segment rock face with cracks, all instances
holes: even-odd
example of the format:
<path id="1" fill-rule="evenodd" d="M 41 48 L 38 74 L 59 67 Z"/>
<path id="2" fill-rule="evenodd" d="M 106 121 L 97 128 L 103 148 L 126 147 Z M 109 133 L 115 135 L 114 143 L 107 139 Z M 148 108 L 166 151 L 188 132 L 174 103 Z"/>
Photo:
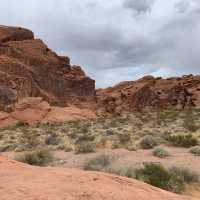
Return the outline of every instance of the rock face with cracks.
<path id="1" fill-rule="evenodd" d="M 97 90 L 97 96 L 99 107 L 104 111 L 112 113 L 115 112 L 120 113 L 124 111 L 130 112 L 160 109 L 166 109 L 171 108 L 184 109 L 190 107 L 200 107 L 200 76 L 187 75 L 189 76 L 167 78 L 169 79 L 155 78 L 152 76 L 147 76 L 143 78 L 136 81 L 129 81 L 123 82 L 113 87 L 105 89 L 101 89 Z"/>
<path id="2" fill-rule="evenodd" d="M 194 198 L 181 196 L 159 189 L 135 180 L 112 175 L 94 172 L 88 172 L 72 169 L 42 167 L 36 167 L 16 162 L 0 156 L 0 196 L 2 200 L 42 200 L 61 200 L 59 199 L 68 200 L 134 200 L 150 200 L 148 199 L 157 200 L 198 200 Z"/>
<path id="3" fill-rule="evenodd" d="M 0 26 L 0 110 L 5 111 L 12 111 L 14 103 L 28 97 L 41 97 L 46 101 L 52 105 L 62 106 L 66 106 L 75 102 L 78 105 L 83 104 L 94 98 L 95 92 L 95 81 L 86 76 L 82 69 L 78 66 L 71 66 L 69 58 L 65 57 L 59 56 L 48 48 L 40 39 L 34 39 L 34 34 L 29 30 L 23 28 Z"/>

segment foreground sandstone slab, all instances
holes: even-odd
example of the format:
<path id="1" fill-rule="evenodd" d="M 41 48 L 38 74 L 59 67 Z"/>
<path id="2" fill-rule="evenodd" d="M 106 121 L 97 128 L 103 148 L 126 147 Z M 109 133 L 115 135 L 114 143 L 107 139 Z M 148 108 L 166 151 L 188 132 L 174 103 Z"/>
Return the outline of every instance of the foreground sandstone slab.
<path id="1" fill-rule="evenodd" d="M 79 171 L 81 170 L 58 168 L 44 168 L 31 166 L 13 161 L 3 157 L 0 157 L 0 196 L 1 200 L 72 200 L 196 200 L 198 199 L 181 196 L 167 192 L 140 182 L 131 179 L 100 173 Z"/>

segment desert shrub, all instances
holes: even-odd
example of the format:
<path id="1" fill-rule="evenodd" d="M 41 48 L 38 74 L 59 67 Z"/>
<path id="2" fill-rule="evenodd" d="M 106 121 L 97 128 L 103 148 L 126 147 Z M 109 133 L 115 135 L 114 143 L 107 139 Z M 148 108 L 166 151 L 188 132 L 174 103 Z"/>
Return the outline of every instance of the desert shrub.
<path id="1" fill-rule="evenodd" d="M 163 189 L 167 189 L 168 188 L 168 184 L 170 179 L 170 175 L 168 171 L 162 165 L 158 164 L 150 163 L 146 163 L 144 167 L 145 168 L 138 169 L 135 171 L 136 175 L 136 178 L 142 180 L 147 183 L 152 185 Z"/>
<path id="2" fill-rule="evenodd" d="M 112 165 L 110 166 L 109 166 L 104 170 L 108 173 L 114 174 L 116 175 L 123 176 L 131 178 L 135 178 L 135 169 L 133 167 L 129 167 L 117 165 Z"/>
<path id="3" fill-rule="evenodd" d="M 72 131 L 67 134 L 69 138 L 74 139 L 75 139 L 79 136 L 77 136 L 77 132 L 73 130 L 74 131 Z"/>
<path id="4" fill-rule="evenodd" d="M 73 151 L 72 145 L 70 143 L 66 142 L 62 144 L 59 144 L 56 149 L 59 150 L 66 151 L 64 152 L 69 152 Z"/>
<path id="5" fill-rule="evenodd" d="M 193 110 L 190 110 L 186 112 L 186 116 L 183 121 L 183 127 L 189 131 L 192 132 L 194 132 L 198 130 L 198 126 L 196 125 L 194 115 L 192 111 Z"/>
<path id="6" fill-rule="evenodd" d="M 111 120 L 108 124 L 109 127 L 114 128 L 118 127 L 119 125 L 119 124 L 115 118 L 114 119 L 116 120 Z"/>
<path id="7" fill-rule="evenodd" d="M 81 142 L 88 141 L 94 141 L 95 137 L 94 135 L 87 133 L 82 133 L 77 135 L 77 139 L 75 141 L 76 145 L 77 144 Z"/>
<path id="8" fill-rule="evenodd" d="M 83 123 L 79 129 L 79 132 L 84 133 L 88 133 L 89 132 L 90 124 L 89 123 L 85 123 L 84 125 Z"/>
<path id="9" fill-rule="evenodd" d="M 111 162 L 111 160 L 110 156 L 109 156 L 105 154 L 101 154 L 94 158 L 85 162 L 84 165 L 84 170 L 96 171 L 100 171 L 104 169 L 103 168 L 107 167 Z"/>
<path id="10" fill-rule="evenodd" d="M 167 115 L 165 112 L 157 112 L 156 115 L 156 121 L 158 125 L 162 125 L 162 123 L 166 123 Z"/>
<path id="11" fill-rule="evenodd" d="M 112 165 L 108 167 L 104 170 L 108 173 L 109 173 L 121 176 L 126 176 L 126 167 L 117 165 Z"/>
<path id="12" fill-rule="evenodd" d="M 144 166 L 144 168 L 138 169 L 135 172 L 136 178 L 156 187 L 166 190 L 178 193 L 182 192 L 184 189 L 184 181 L 174 174 L 170 173 L 170 171 L 162 166 L 163 165 L 152 163 L 146 163 Z"/>
<path id="13" fill-rule="evenodd" d="M 60 139 L 57 135 L 57 134 L 53 132 L 54 133 L 50 133 L 45 139 L 45 144 L 48 145 L 58 145 L 60 141 Z"/>
<path id="14" fill-rule="evenodd" d="M 83 153 L 90 153 L 95 151 L 96 146 L 94 142 L 95 136 L 88 132 L 86 132 L 78 134 L 78 137 L 75 141 L 75 152 L 76 154 Z"/>
<path id="15" fill-rule="evenodd" d="M 156 139 L 157 138 L 155 138 L 152 136 L 146 136 L 142 138 L 140 142 L 140 146 L 144 149 L 151 149 L 158 145 L 158 143 Z"/>
<path id="16" fill-rule="evenodd" d="M 114 138 L 114 140 L 113 140 L 111 148 L 113 149 L 117 149 L 120 148 L 120 143 L 118 139 Z"/>
<path id="17" fill-rule="evenodd" d="M 196 147 L 193 147 L 190 149 L 190 153 L 196 156 L 200 156 L 200 146 L 195 146 Z"/>
<path id="18" fill-rule="evenodd" d="M 125 143 L 130 142 L 131 138 L 130 134 L 126 132 L 122 132 L 124 133 L 118 133 L 118 138 L 120 143 L 124 144 Z"/>
<path id="19" fill-rule="evenodd" d="M 190 134 L 186 135 L 169 135 L 167 138 L 168 141 L 174 146 L 181 147 L 185 147 L 187 148 L 198 145 L 198 140 Z"/>
<path id="20" fill-rule="evenodd" d="M 86 153 L 96 152 L 95 151 L 95 146 L 94 142 L 90 141 L 81 141 L 83 142 L 76 143 L 75 146 L 75 154 Z"/>
<path id="21" fill-rule="evenodd" d="M 171 109 L 166 111 L 165 111 L 167 116 L 167 120 L 168 122 L 172 122 L 176 121 L 179 117 L 180 111 L 179 110 L 175 110 Z"/>
<path id="22" fill-rule="evenodd" d="M 53 156 L 50 151 L 49 151 L 45 149 L 41 149 L 43 150 L 38 150 L 25 153 L 16 157 L 17 162 L 18 161 L 32 165 L 41 166 L 45 166 L 49 164 L 49 163 L 53 161 Z"/>
<path id="23" fill-rule="evenodd" d="M 0 152 L 7 152 L 5 151 L 9 150 L 10 146 L 9 144 L 0 144 Z"/>
<path id="24" fill-rule="evenodd" d="M 137 151 L 138 149 L 138 147 L 137 146 L 132 144 L 132 145 L 127 146 L 126 149 L 129 151 Z"/>
<path id="25" fill-rule="evenodd" d="M 153 153 L 154 156 L 161 158 L 165 158 L 171 155 L 168 153 L 169 152 L 164 149 L 157 147 L 159 148 L 155 148 L 152 153 Z"/>
<path id="26" fill-rule="evenodd" d="M 24 145 L 26 149 L 31 149 L 38 146 L 40 143 L 39 139 L 38 138 L 37 132 L 33 131 L 35 130 L 31 130 L 29 131 L 24 131 L 20 137 L 19 139 L 19 143 Z"/>
<path id="27" fill-rule="evenodd" d="M 195 172 L 187 168 L 177 167 L 171 167 L 169 170 L 171 174 L 177 177 L 183 181 L 185 183 L 189 183 L 187 184 L 199 182 L 199 175 Z"/>
<path id="28" fill-rule="evenodd" d="M 99 148 L 105 148 L 107 143 L 107 138 L 105 134 L 102 133 L 100 134 L 98 136 L 97 135 L 95 139 L 96 147 Z"/>
<path id="29" fill-rule="evenodd" d="M 19 121 L 19 123 L 18 121 L 15 125 L 15 128 L 19 128 L 24 127 L 28 125 L 26 122 Z"/>

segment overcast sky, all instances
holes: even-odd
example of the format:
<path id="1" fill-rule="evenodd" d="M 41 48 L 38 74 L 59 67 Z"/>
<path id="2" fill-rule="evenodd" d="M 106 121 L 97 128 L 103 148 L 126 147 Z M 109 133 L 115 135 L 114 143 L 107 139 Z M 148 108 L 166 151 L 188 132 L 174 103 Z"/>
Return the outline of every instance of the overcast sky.
<path id="1" fill-rule="evenodd" d="M 127 80 L 133 80 L 148 74 L 159 76 L 173 76 L 191 73 L 195 74 L 200 73 L 200 0 L 1 0 L 0 24 L 7 25 L 23 26 L 32 29 L 35 33 L 36 37 L 43 39 L 53 50 L 62 55 L 70 56 L 72 64 L 76 64 L 81 65 L 88 75 L 96 80 L 97 87 L 104 87 L 112 85 L 120 81 Z"/>

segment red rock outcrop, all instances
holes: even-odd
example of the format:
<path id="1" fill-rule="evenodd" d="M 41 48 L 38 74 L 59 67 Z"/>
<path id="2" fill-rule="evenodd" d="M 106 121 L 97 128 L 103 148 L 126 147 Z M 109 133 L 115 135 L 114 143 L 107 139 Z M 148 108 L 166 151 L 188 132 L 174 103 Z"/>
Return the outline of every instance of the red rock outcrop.
<path id="1" fill-rule="evenodd" d="M 34 36 L 32 32 L 26 29 L 15 27 L 0 26 L 0 110 L 8 111 L 12 111 L 12 105 L 22 99 L 28 97 L 42 97 L 52 105 L 65 106 L 75 103 L 80 106 L 86 102 L 86 106 L 89 99 L 93 99 L 95 94 L 95 81 L 86 76 L 85 74 L 79 66 L 71 66 L 69 58 L 59 56 L 48 48 L 40 39 L 34 39 Z"/>
<path id="2" fill-rule="evenodd" d="M 97 96 L 96 97 L 98 101 L 98 108 L 100 108 L 100 111 L 106 111 L 111 113 L 116 112 L 120 113 L 124 111 L 128 112 L 149 110 L 166 108 L 174 108 L 183 109 L 191 106 L 198 107 L 200 106 L 200 76 L 187 75 L 179 78 L 177 77 L 165 79 L 159 78 L 155 78 L 151 76 L 147 76 L 137 81 L 131 81 L 123 82 L 113 87 L 105 89 L 100 89 L 96 91 Z"/>
<path id="3" fill-rule="evenodd" d="M 0 112 L 0 128 L 2 128 L 10 126 L 17 123 L 18 122 L 23 122 L 28 124 L 47 123 L 47 122 L 52 123 L 71 121 L 78 120 L 95 119 L 96 117 L 95 113 L 90 110 L 86 109 L 78 109 L 80 108 L 74 106 L 62 107 L 50 106 L 48 102 L 44 101 L 43 101 L 41 97 L 33 98 L 34 97 L 30 97 L 20 101 L 15 105 L 14 110 L 14 111 L 9 113 L 5 112 Z"/>
<path id="4" fill-rule="evenodd" d="M 151 186 L 135 180 L 112 175 L 94 172 L 86 172 L 74 169 L 42 167 L 36 167 L 16 162 L 0 156 L 0 196 L 2 200 L 52 200 L 124 200 L 194 200 L 198 200 L 195 198 L 177 195 Z"/>

